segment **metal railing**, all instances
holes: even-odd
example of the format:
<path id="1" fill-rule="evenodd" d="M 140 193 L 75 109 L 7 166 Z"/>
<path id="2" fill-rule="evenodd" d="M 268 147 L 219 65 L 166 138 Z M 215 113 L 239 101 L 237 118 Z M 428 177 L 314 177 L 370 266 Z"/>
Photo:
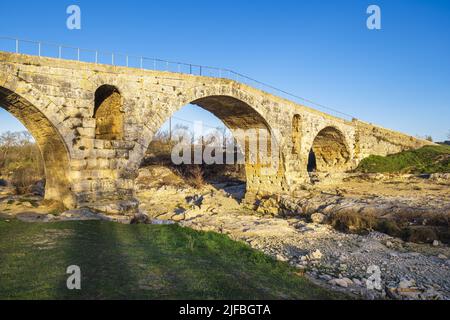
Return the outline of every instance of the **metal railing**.
<path id="1" fill-rule="evenodd" d="M 356 117 L 338 110 L 299 96 L 231 70 L 222 68 L 206 66 L 195 64 L 152 58 L 121 53 L 107 52 L 45 42 L 25 40 L 8 37 L 0 37 L 0 51 L 40 56 L 54 58 L 119 66 L 159 71 L 164 71 L 187 74 L 202 76 L 228 79 L 245 84 L 274 95 L 291 100 L 300 104 L 308 106 L 313 106 L 336 116 L 351 120 Z"/>

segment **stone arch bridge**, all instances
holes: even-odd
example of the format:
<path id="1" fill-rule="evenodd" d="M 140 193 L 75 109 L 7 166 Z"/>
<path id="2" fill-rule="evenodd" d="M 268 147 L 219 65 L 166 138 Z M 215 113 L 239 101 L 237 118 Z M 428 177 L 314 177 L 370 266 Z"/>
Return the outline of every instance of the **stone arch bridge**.
<path id="1" fill-rule="evenodd" d="M 35 138 L 44 159 L 46 178 L 46 198 L 61 201 L 69 208 L 89 207 L 111 214 L 131 214 L 137 210 L 138 202 L 135 198 L 134 183 L 142 159 L 155 133 L 177 110 L 189 103 L 195 104 L 211 112 L 223 121 L 232 130 L 265 128 L 271 132 L 279 147 L 280 166 L 271 174 L 261 174 L 262 167 L 253 163 L 246 163 L 247 193 L 277 193 L 293 191 L 303 184 L 309 183 L 308 165 L 314 155 L 314 167 L 319 171 L 344 171 L 354 168 L 364 158 L 370 155 L 384 155 L 423 146 L 428 142 L 353 119 L 349 121 L 332 116 L 231 80 L 167 72 L 145 70 L 0 52 L 0 105 L 20 120 Z"/>

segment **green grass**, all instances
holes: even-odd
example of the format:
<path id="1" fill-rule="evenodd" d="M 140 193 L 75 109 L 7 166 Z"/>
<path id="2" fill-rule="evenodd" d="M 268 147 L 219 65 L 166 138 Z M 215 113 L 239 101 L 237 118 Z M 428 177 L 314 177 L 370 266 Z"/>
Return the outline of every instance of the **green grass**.
<path id="1" fill-rule="evenodd" d="M 379 156 L 370 156 L 362 161 L 356 170 L 357 172 L 374 173 L 412 173 L 417 174 L 446 173 L 450 173 L 450 146 L 437 145 L 435 146 L 426 146 L 416 150 L 407 151 L 391 155 L 385 157 Z"/>
<path id="2" fill-rule="evenodd" d="M 347 296 L 330 292 L 313 284 L 285 263 L 278 262 L 242 243 L 233 241 L 223 235 L 210 232 L 199 232 L 174 225 L 169 226 L 147 225 L 124 225 L 108 222 L 92 221 L 64 222 L 45 224 L 0 220 L 0 299 L 341 299 Z M 78 265 L 82 269 L 81 291 L 71 291 L 66 288 L 66 268 L 70 265 Z"/>

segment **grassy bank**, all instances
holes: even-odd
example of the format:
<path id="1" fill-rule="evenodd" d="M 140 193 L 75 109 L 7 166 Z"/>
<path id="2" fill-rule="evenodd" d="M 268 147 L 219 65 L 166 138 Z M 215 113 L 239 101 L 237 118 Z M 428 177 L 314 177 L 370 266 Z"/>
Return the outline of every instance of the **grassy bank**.
<path id="1" fill-rule="evenodd" d="M 385 157 L 379 156 L 370 156 L 362 161 L 356 170 L 357 172 L 374 173 L 411 173 L 415 174 L 436 173 L 450 173 L 450 146 L 440 145 L 428 146 L 415 150 L 407 151 L 396 154 L 389 155 Z"/>
<path id="2" fill-rule="evenodd" d="M 0 220 L 0 299 L 330 299 L 343 297 L 316 286 L 303 277 L 296 274 L 296 270 L 261 253 L 219 234 L 200 232 L 178 226 L 136 225 L 124 225 L 106 222 L 92 221 L 43 224 Z M 78 265 L 82 269 L 81 291 L 69 291 L 66 287 L 66 268 L 70 265 Z"/>

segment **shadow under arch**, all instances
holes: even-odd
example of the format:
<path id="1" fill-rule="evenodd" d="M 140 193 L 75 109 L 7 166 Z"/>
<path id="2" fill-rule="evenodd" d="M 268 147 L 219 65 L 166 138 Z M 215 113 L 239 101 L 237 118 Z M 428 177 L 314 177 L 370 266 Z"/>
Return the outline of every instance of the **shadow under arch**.
<path id="1" fill-rule="evenodd" d="M 208 96 L 192 101 L 191 104 L 194 104 L 210 112 L 223 121 L 226 126 L 232 130 L 241 129 L 265 129 L 272 133 L 271 128 L 261 114 L 245 102 L 231 96 L 219 95 L 215 96 Z"/>
<path id="2" fill-rule="evenodd" d="M 69 157 L 67 148 L 61 136 L 49 119 L 31 103 L 20 95 L 6 88 L 0 86 L 0 108 L 3 108 L 17 118 L 29 131 L 35 140 L 43 158 L 46 180 L 45 195 L 45 199 L 58 201 L 63 203 L 67 208 L 71 208 L 75 207 L 75 199 L 70 187 L 70 181 L 68 176 L 69 168 Z"/>
<path id="3" fill-rule="evenodd" d="M 338 129 L 332 126 L 328 126 L 323 129 L 316 135 L 309 153 L 307 169 L 310 172 L 314 171 L 321 172 L 346 171 L 350 158 L 350 152 L 344 134 Z"/>
<path id="4" fill-rule="evenodd" d="M 122 140 L 124 133 L 124 116 L 122 108 L 123 108 L 123 99 L 121 94 L 117 87 L 105 84 L 97 88 L 94 95 L 95 96 L 94 105 L 94 112 L 93 117 L 96 121 L 96 139 L 113 140 Z"/>

